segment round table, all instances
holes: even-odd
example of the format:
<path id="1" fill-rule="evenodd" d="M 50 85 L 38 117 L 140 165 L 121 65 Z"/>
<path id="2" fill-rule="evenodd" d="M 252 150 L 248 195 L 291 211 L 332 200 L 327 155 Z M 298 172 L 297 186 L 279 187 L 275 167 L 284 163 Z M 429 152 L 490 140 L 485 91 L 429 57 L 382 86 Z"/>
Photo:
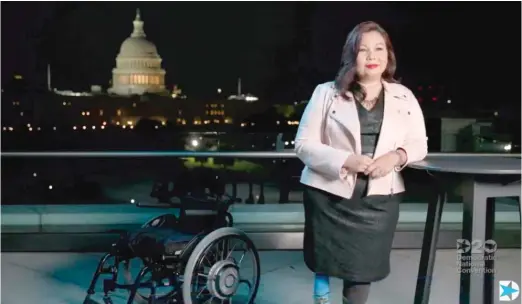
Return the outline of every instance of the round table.
<path id="1" fill-rule="evenodd" d="M 410 164 L 410 168 L 439 172 L 459 173 L 464 174 L 477 174 L 500 175 L 521 175 L 521 159 L 518 157 L 510 157 L 500 156 L 496 157 L 490 156 L 487 157 L 478 155 L 476 156 L 440 156 L 428 157 L 422 161 Z"/>
<path id="2" fill-rule="evenodd" d="M 486 250 L 478 250 L 469 244 L 483 244 L 492 238 L 495 211 L 494 206 L 494 198 L 505 197 L 520 197 L 520 187 L 521 161 L 520 157 L 510 157 L 505 155 L 491 156 L 472 155 L 460 156 L 428 156 L 425 160 L 407 165 L 412 169 L 425 170 L 436 178 L 437 186 L 433 187 L 437 194 L 428 206 L 427 220 L 425 228 L 414 303 L 419 304 L 428 304 L 436 252 L 436 246 L 438 238 L 443 207 L 447 194 L 445 180 L 456 178 L 460 181 L 463 200 L 463 230 L 461 242 L 465 242 L 465 247 L 457 250 L 461 260 L 472 259 L 474 263 L 473 267 L 479 266 L 481 268 L 474 272 L 474 268 L 461 271 L 461 293 L 458 303 L 478 304 L 487 303 L 494 303 L 494 277 L 490 272 L 495 268 L 491 256 L 495 254 Z M 486 254 L 489 258 L 485 259 Z"/>

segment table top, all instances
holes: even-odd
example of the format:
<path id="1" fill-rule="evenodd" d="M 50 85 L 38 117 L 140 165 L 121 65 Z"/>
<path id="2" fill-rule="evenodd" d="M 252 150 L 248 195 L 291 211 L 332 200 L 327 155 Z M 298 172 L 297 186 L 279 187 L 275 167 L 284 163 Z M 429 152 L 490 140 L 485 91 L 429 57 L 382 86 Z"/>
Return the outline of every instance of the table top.
<path id="1" fill-rule="evenodd" d="M 413 163 L 408 166 L 411 168 L 432 171 L 454 173 L 489 175 L 517 175 L 521 174 L 521 160 L 519 157 L 493 156 L 478 156 L 429 156 L 422 161 Z"/>

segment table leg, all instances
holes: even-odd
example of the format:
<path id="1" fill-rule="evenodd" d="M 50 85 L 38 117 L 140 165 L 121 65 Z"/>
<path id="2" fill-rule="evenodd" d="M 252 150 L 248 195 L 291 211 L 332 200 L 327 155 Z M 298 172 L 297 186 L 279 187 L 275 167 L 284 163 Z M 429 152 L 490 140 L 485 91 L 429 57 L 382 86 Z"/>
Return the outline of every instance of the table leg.
<path id="1" fill-rule="evenodd" d="M 497 247 L 492 248 L 488 247 L 488 244 L 484 244 L 485 273 L 484 290 L 484 295 L 486 303 L 494 303 L 494 286 L 495 280 L 494 271 L 495 267 L 494 263 L 495 253 Z M 485 240 L 493 240 L 493 235 L 495 219 L 495 198 L 488 198 L 486 208 L 486 222 Z"/>
<path id="2" fill-rule="evenodd" d="M 492 295 L 492 291 L 488 292 L 484 291 L 485 281 L 484 244 L 487 240 L 487 238 L 486 226 L 487 212 L 488 184 L 479 183 L 472 179 L 468 179 L 462 184 L 463 204 L 463 218 L 462 239 L 469 241 L 470 245 L 465 252 L 461 253 L 459 258 L 461 262 L 460 273 L 461 278 L 460 295 L 460 304 L 480 304 L 493 303 L 491 298 L 484 297 L 488 293 Z"/>
<path id="3" fill-rule="evenodd" d="M 438 238 L 440 228 L 441 218 L 447 194 L 441 187 L 437 187 L 437 193 L 429 200 L 426 222 L 423 239 L 416 289 L 415 293 L 414 304 L 428 304 L 429 302 L 431 284 L 433 276 L 433 271 L 435 262 Z"/>

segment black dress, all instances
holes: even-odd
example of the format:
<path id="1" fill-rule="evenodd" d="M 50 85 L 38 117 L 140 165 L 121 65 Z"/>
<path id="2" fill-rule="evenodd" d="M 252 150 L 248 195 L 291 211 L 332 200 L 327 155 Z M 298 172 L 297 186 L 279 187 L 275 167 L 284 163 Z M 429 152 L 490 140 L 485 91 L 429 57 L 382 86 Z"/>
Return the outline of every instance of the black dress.
<path id="1" fill-rule="evenodd" d="M 304 257 L 306 265 L 314 272 L 354 282 L 373 282 L 381 280 L 387 277 L 390 271 L 390 256 L 393 239 L 399 216 L 399 204 L 402 198 L 402 194 L 366 196 L 368 184 L 368 177 L 359 173 L 356 183 L 352 199 L 346 199 L 309 186 L 305 187 L 304 196 L 305 218 L 304 245 Z M 381 92 L 378 100 L 373 109 L 367 110 L 356 101 L 361 128 L 361 141 L 362 153 L 372 157 L 376 147 L 381 127 L 384 110 L 384 92 Z"/>

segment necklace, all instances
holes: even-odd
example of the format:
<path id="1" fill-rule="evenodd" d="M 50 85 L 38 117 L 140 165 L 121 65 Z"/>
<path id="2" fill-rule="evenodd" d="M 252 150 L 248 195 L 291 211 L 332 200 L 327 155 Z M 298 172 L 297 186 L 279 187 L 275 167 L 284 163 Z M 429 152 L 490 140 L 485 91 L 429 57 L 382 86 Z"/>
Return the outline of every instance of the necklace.
<path id="1" fill-rule="evenodd" d="M 377 102 L 379 98 L 379 96 L 378 96 L 374 98 L 369 100 L 364 100 L 360 101 L 360 104 L 365 108 L 368 110 L 372 109 L 374 107 Z"/>
<path id="2" fill-rule="evenodd" d="M 365 108 L 368 110 L 371 110 L 375 105 L 379 99 L 380 96 L 382 92 L 382 87 L 381 89 L 377 95 L 377 96 L 371 99 L 365 100 L 360 101 L 360 104 Z"/>
<path id="3" fill-rule="evenodd" d="M 383 84 L 380 81 L 379 82 L 375 82 L 370 84 L 364 84 L 360 82 L 357 83 L 362 87 L 366 88 L 370 88 Z"/>

